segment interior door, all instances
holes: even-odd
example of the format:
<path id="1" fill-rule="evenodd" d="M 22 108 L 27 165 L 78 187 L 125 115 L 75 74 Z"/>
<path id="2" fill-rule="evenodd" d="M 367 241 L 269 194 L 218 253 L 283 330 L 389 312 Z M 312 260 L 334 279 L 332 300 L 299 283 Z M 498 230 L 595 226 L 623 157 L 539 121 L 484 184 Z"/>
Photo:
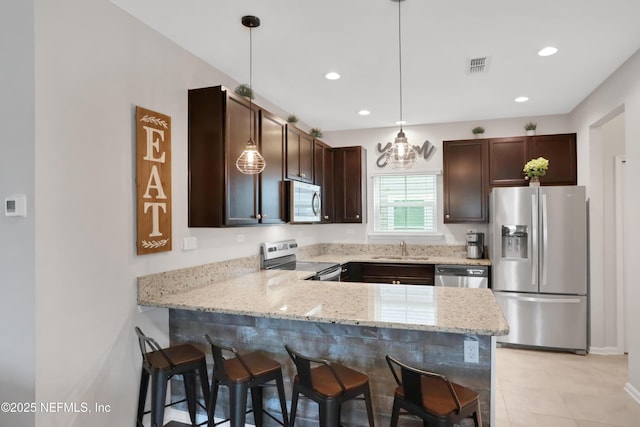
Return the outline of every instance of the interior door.
<path id="1" fill-rule="evenodd" d="M 587 291 L 587 271 L 586 267 L 587 259 L 586 220 L 585 188 L 580 186 L 550 186 L 540 188 L 540 216 L 541 220 L 540 253 L 540 292 L 559 294 L 580 294 L 585 295 Z"/>

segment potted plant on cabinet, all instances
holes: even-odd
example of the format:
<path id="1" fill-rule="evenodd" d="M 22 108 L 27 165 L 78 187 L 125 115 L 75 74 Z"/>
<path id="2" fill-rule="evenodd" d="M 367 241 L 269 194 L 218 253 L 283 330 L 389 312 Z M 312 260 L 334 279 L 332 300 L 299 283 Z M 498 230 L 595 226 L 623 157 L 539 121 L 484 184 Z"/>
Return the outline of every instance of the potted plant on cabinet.
<path id="1" fill-rule="evenodd" d="M 323 135 L 321 129 L 319 128 L 314 128 L 310 129 L 310 134 L 315 138 L 322 138 Z"/>
<path id="2" fill-rule="evenodd" d="M 536 131 L 537 125 L 535 122 L 527 122 L 524 127 L 526 132 L 527 137 L 528 136 L 532 136 L 536 135 Z"/>
<path id="3" fill-rule="evenodd" d="M 474 134 L 475 138 L 479 138 L 484 134 L 485 130 L 482 126 L 477 126 L 472 129 L 472 133 Z"/>
<path id="4" fill-rule="evenodd" d="M 291 114 L 287 117 L 286 121 L 291 124 L 296 124 L 298 121 L 298 119 L 296 115 L 295 114 Z"/>
<path id="5" fill-rule="evenodd" d="M 242 96 L 248 99 L 254 99 L 254 95 L 253 91 L 249 85 L 245 84 L 241 84 L 235 88 L 234 92 L 238 95 Z"/>

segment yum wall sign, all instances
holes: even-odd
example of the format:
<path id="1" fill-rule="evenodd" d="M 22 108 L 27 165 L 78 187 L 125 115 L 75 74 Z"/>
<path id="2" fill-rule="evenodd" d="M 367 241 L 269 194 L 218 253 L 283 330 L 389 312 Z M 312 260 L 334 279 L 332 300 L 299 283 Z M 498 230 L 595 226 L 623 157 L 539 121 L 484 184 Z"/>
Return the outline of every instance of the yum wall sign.
<path id="1" fill-rule="evenodd" d="M 171 148 L 171 117 L 140 107 L 136 107 L 136 167 L 137 197 L 137 255 L 167 251 L 172 250 Z"/>

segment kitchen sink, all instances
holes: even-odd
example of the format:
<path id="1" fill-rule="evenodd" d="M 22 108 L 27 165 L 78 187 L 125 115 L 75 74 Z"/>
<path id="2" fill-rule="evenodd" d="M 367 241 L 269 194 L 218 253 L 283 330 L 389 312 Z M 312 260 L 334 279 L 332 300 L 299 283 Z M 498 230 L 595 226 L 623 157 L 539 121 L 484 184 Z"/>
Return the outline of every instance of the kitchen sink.
<path id="1" fill-rule="evenodd" d="M 390 255 L 388 256 L 373 256 L 370 258 L 374 259 L 378 259 L 397 260 L 427 260 L 430 258 L 426 256 L 394 256 Z"/>

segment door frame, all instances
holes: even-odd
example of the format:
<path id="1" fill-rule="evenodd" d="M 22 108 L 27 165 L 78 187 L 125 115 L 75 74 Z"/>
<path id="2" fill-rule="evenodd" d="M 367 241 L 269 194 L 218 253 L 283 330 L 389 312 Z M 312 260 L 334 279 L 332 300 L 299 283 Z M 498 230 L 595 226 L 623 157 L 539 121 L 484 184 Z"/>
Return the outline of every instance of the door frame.
<path id="1" fill-rule="evenodd" d="M 623 354 L 627 352 L 628 330 L 627 326 L 628 306 L 627 290 L 624 278 L 624 192 L 626 155 L 615 155 L 614 175 L 615 190 L 615 240 L 616 262 L 615 273 L 617 300 L 617 348 L 618 354 Z"/>

